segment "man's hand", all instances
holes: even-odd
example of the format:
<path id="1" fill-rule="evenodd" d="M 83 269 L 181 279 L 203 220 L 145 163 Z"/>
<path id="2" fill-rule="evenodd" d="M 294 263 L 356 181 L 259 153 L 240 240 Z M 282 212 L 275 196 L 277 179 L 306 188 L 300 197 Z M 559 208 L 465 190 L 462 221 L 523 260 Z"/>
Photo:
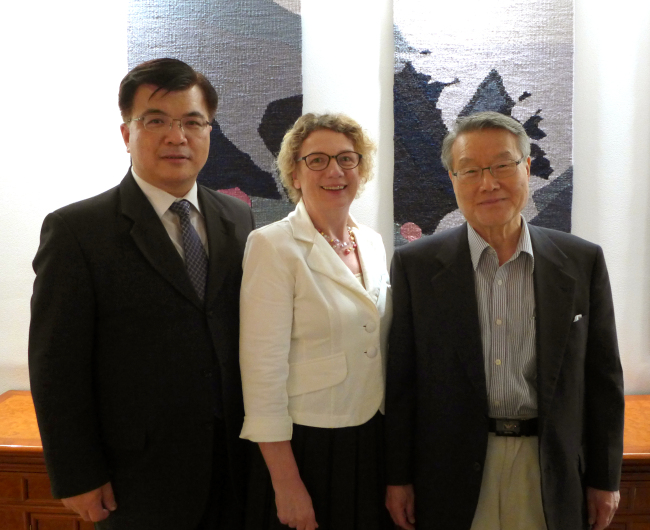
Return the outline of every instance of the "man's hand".
<path id="1" fill-rule="evenodd" d="M 609 491 L 599 490 L 594 488 L 588 487 L 587 492 L 588 521 L 591 526 L 592 530 L 603 530 L 609 525 L 618 507 L 620 495 L 618 491 L 613 492 Z"/>
<path id="2" fill-rule="evenodd" d="M 61 499 L 64 506 L 80 515 L 85 521 L 98 522 L 107 518 L 110 514 L 110 512 L 116 510 L 117 506 L 115 500 L 111 484 L 110 482 L 94 490 L 72 497 Z"/>
<path id="3" fill-rule="evenodd" d="M 299 478 L 295 480 L 284 481 L 280 484 L 274 483 L 275 495 L 278 518 L 281 523 L 298 530 L 315 530 L 319 526 L 315 519 L 315 514 L 310 496 L 303 482 Z"/>
<path id="4" fill-rule="evenodd" d="M 386 506 L 395 524 L 401 528 L 408 530 L 415 530 L 414 503 L 414 492 L 413 487 L 410 483 L 409 485 L 391 485 L 387 486 L 386 499 Z"/>

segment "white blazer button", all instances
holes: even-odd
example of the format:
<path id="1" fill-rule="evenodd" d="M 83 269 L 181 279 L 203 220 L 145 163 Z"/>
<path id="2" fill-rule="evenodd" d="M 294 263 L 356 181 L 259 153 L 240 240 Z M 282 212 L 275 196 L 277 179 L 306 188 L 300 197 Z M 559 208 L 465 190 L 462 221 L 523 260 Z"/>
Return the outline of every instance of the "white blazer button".
<path id="1" fill-rule="evenodd" d="M 367 332 L 371 333 L 375 331 L 377 326 L 376 326 L 375 322 L 373 322 L 371 321 L 364 326 Z"/>
<path id="2" fill-rule="evenodd" d="M 373 358 L 377 356 L 378 352 L 378 349 L 375 347 L 371 347 L 365 352 L 366 354 L 369 358 Z"/>

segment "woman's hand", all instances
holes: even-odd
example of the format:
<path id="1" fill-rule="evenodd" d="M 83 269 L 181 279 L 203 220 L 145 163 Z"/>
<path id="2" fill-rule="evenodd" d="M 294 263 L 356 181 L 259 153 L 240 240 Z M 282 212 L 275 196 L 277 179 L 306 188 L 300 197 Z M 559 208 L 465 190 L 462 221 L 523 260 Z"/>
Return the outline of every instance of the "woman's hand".
<path id="1" fill-rule="evenodd" d="M 278 518 L 281 523 L 298 530 L 314 530 L 318 528 L 310 495 L 300 477 L 296 479 L 273 482 Z"/>
<path id="2" fill-rule="evenodd" d="M 281 523 L 298 530 L 314 530 L 318 528 L 312 503 L 311 498 L 300 476 L 293 452 L 289 440 L 277 442 L 261 442 L 259 446 L 270 473 L 275 493 L 278 518 Z"/>

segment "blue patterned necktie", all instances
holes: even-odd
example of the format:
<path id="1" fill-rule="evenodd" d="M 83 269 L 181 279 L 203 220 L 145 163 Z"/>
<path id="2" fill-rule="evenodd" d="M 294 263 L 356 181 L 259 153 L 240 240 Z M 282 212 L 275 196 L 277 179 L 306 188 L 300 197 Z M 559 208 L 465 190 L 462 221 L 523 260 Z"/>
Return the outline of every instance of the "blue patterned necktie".
<path id="1" fill-rule="evenodd" d="M 171 211 L 179 216 L 182 236 L 182 240 L 186 267 L 190 280 L 197 294 L 202 302 L 204 299 L 207 279 L 208 265 L 208 258 L 205 249 L 197 232 L 190 221 L 190 211 L 191 205 L 189 201 L 183 200 L 175 202 L 169 207 Z"/>

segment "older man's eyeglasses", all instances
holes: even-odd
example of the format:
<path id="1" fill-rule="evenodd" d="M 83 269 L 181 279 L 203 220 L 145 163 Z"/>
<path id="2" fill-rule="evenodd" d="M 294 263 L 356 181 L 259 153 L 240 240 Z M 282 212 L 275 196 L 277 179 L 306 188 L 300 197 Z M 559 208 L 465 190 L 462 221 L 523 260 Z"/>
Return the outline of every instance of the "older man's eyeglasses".
<path id="1" fill-rule="evenodd" d="M 478 182 L 482 177 L 483 171 L 488 170 L 493 177 L 498 180 L 509 178 L 515 174 L 519 164 L 524 161 L 525 157 L 522 157 L 520 160 L 516 161 L 509 160 L 500 162 L 484 168 L 476 167 L 468 167 L 459 169 L 458 171 L 452 174 L 461 181 L 466 182 Z"/>
<path id="2" fill-rule="evenodd" d="M 331 159 L 335 159 L 341 169 L 347 170 L 356 168 L 359 164 L 362 158 L 361 154 L 351 151 L 346 151 L 335 155 L 328 155 L 324 153 L 312 153 L 296 160 L 298 162 L 304 160 L 308 168 L 315 171 L 320 171 L 326 169 L 329 165 Z"/>
<path id="3" fill-rule="evenodd" d="M 169 116 L 161 114 L 149 114 L 141 117 L 132 119 L 126 122 L 127 124 L 131 121 L 136 122 L 141 121 L 144 128 L 148 131 L 158 133 L 163 133 L 171 130 L 174 122 L 178 121 L 181 129 L 184 134 L 197 136 L 202 135 L 208 130 L 209 122 L 198 116 L 189 116 L 178 119 L 172 118 Z"/>

